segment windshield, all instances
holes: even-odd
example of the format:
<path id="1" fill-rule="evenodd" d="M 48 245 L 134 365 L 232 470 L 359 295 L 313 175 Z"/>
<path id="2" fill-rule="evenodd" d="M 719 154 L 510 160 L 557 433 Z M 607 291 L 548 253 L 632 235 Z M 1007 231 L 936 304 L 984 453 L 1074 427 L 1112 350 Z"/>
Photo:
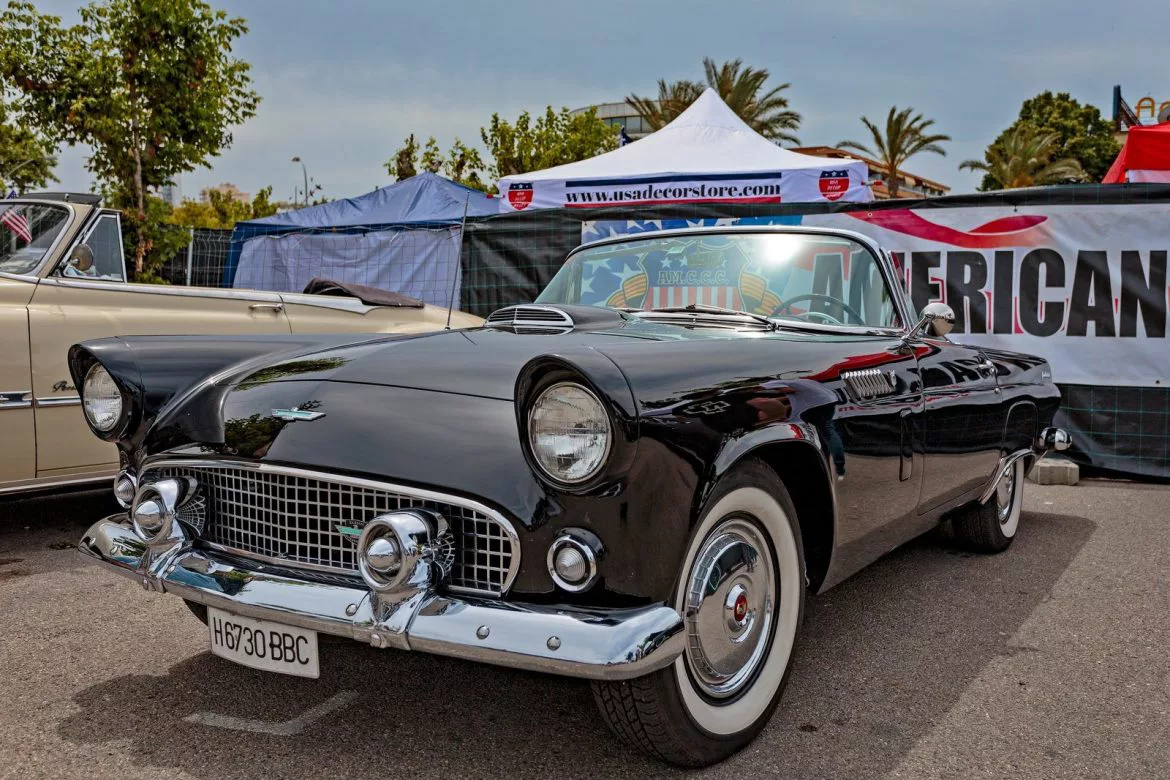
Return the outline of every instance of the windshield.
<path id="1" fill-rule="evenodd" d="M 723 307 L 773 318 L 822 324 L 891 328 L 900 326 L 892 296 L 875 257 L 867 248 L 845 237 L 807 233 L 726 233 L 663 236 L 599 246 L 576 253 L 561 269 L 537 299 L 538 303 L 576 304 L 648 311 L 696 305 Z"/>
<path id="2" fill-rule="evenodd" d="M 64 207 L 39 204 L 8 203 L 0 202 L 0 271 L 17 274 L 30 273 L 37 268 L 54 242 L 69 220 L 70 212 Z"/>

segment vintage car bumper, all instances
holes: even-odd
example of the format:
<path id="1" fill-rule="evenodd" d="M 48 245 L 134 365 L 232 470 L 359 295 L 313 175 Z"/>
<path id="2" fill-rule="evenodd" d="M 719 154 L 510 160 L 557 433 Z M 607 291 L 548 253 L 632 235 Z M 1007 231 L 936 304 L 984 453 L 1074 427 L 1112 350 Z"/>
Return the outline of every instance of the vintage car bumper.
<path id="1" fill-rule="evenodd" d="M 221 557 L 210 551 L 197 549 L 183 536 L 167 546 L 147 545 L 138 535 L 126 514 L 117 514 L 95 523 L 80 541 L 80 552 L 137 581 L 147 590 L 164 592 L 235 614 L 286 624 L 384 647 L 421 651 L 471 660 L 588 679 L 614 680 L 638 677 L 668 666 L 682 653 L 685 634 L 681 617 L 675 609 L 660 605 L 628 609 L 594 609 L 524 604 L 495 599 L 457 598 L 429 590 L 389 607 L 358 579 L 352 586 L 315 581 L 287 569 L 272 571 L 262 564 Z"/>

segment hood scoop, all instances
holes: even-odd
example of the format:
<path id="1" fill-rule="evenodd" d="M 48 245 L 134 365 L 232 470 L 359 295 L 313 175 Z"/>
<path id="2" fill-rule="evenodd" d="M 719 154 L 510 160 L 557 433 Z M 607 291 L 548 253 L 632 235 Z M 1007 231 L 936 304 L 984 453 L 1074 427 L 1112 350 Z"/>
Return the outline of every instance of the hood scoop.
<path id="1" fill-rule="evenodd" d="M 557 307 L 531 304 L 504 307 L 490 314 L 485 323 L 486 327 L 510 330 L 517 333 L 540 334 L 562 334 L 571 331 L 575 324 L 573 318 L 567 313 Z"/>

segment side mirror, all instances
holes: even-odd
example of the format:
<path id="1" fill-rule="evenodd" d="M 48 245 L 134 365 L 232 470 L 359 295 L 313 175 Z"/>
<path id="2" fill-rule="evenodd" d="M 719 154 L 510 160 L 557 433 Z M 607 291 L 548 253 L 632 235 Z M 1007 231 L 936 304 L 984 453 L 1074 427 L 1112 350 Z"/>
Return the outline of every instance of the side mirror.
<path id="1" fill-rule="evenodd" d="M 954 326 L 955 316 L 953 309 L 949 305 L 939 302 L 933 302 L 924 307 L 921 314 L 921 318 L 911 333 L 911 337 L 917 336 L 921 331 L 938 338 L 944 337 L 951 332 Z"/>
<path id="2" fill-rule="evenodd" d="M 66 262 L 67 265 L 81 272 L 86 273 L 93 267 L 94 257 L 92 250 L 87 244 L 82 243 L 73 248 Z"/>

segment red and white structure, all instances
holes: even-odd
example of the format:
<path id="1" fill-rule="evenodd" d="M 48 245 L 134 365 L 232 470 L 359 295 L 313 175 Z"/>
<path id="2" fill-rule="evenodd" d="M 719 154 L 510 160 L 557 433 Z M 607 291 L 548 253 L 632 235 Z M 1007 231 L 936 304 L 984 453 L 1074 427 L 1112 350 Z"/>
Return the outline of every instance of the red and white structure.
<path id="1" fill-rule="evenodd" d="M 1170 183 L 1170 121 L 1150 126 L 1132 126 L 1128 131 L 1124 147 L 1103 179 L 1103 183 Z"/>

